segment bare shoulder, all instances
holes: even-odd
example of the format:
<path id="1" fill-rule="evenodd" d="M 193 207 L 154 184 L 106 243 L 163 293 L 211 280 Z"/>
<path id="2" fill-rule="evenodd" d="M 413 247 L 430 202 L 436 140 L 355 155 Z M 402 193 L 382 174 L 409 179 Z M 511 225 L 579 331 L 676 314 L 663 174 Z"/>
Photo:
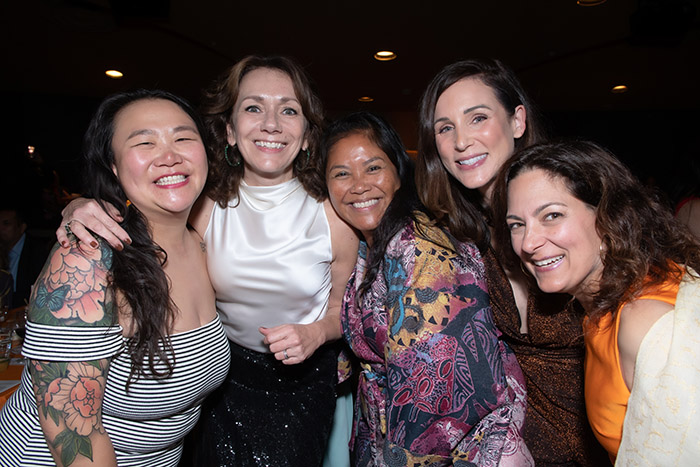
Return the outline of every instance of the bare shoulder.
<path id="1" fill-rule="evenodd" d="M 83 246 L 74 240 L 66 247 L 56 244 L 35 284 L 28 310 L 28 319 L 33 322 L 54 325 L 85 326 L 100 326 L 109 325 L 115 322 L 116 309 L 108 286 L 110 272 L 112 265 L 112 251 L 104 241 L 100 241 L 98 248 L 94 249 Z"/>
<path id="2" fill-rule="evenodd" d="M 353 263 L 356 256 L 359 243 L 359 239 L 357 233 L 346 223 L 339 217 L 331 205 L 330 201 L 326 200 L 324 203 L 324 209 L 328 220 L 331 233 L 331 241 L 334 259 L 340 256 L 350 256 Z"/>
<path id="3" fill-rule="evenodd" d="M 692 199 L 683 205 L 680 209 L 677 215 L 677 218 L 688 226 L 692 233 L 700 240 L 700 199 Z"/>
<path id="4" fill-rule="evenodd" d="M 626 304 L 620 311 L 620 324 L 618 334 L 618 343 L 624 379 L 630 389 L 632 388 L 632 384 L 637 353 L 644 338 L 653 325 L 664 315 L 673 309 L 673 306 L 665 302 L 651 299 L 639 299 Z"/>
<path id="5" fill-rule="evenodd" d="M 662 301 L 651 299 L 639 299 L 626 304 L 621 310 L 619 335 L 624 335 L 630 338 L 637 336 L 640 342 L 656 321 L 662 316 L 674 308 L 672 305 Z"/>
<path id="6" fill-rule="evenodd" d="M 215 202 L 207 196 L 202 195 L 198 199 L 193 207 L 189 217 L 189 222 L 202 238 L 208 226 L 208 225 Z"/>

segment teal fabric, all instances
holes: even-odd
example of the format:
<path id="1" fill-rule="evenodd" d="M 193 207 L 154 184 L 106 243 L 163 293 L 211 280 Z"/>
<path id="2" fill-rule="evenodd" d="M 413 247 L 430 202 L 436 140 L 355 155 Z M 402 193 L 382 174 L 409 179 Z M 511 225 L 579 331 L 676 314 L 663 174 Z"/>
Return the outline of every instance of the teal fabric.
<path id="1" fill-rule="evenodd" d="M 346 381 L 338 386 L 338 394 L 334 419 L 329 441 L 323 463 L 323 467 L 350 467 L 349 447 L 349 443 L 351 435 L 353 410 L 353 400 L 350 381 Z"/>

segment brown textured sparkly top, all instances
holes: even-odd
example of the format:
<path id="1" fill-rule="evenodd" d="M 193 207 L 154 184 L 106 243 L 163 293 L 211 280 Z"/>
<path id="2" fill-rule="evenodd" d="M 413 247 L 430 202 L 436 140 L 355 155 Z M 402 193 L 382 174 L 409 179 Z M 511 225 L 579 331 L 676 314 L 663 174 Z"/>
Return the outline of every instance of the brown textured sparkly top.
<path id="1" fill-rule="evenodd" d="M 582 328 L 582 314 L 568 304 L 570 296 L 538 293 L 531 289 L 528 297 L 527 312 L 528 334 L 520 333 L 520 318 L 510 283 L 493 250 L 489 249 L 484 255 L 491 304 L 495 321 L 505 340 L 514 351 L 523 371 L 527 387 L 528 404 L 524 432 L 524 439 L 534 458 L 537 466 L 556 465 L 575 465 L 598 466 L 610 465 L 607 454 L 593 436 L 586 415 L 583 386 L 583 368 L 584 348 Z"/>

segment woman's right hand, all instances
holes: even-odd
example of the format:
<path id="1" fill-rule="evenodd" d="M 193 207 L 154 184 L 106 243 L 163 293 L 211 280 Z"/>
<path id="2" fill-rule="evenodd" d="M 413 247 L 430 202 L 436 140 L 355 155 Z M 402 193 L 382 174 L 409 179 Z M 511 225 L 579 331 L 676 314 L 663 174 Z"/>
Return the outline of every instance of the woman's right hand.
<path id="1" fill-rule="evenodd" d="M 56 232 L 57 239 L 61 245 L 65 247 L 69 246 L 68 229 L 72 232 L 80 242 L 87 244 L 94 248 L 98 247 L 98 242 L 90 232 L 91 231 L 100 236 L 116 249 L 121 250 L 124 244 L 130 244 L 131 240 L 126 231 L 119 226 L 118 222 L 123 220 L 116 208 L 110 204 L 106 202 L 107 213 L 94 199 L 78 198 L 69 203 L 62 211 L 63 218 L 59 227 Z"/>

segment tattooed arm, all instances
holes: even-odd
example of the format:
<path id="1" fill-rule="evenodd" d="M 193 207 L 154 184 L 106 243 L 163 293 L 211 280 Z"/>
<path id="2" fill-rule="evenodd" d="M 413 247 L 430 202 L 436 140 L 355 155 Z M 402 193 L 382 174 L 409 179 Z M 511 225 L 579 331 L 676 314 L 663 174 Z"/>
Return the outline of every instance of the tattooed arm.
<path id="1" fill-rule="evenodd" d="M 88 361 L 44 361 L 30 360 L 29 366 L 38 408 L 39 421 L 51 453 L 58 466 L 117 466 L 116 457 L 112 443 L 102 423 L 102 405 L 109 365 L 109 358 Z M 107 288 L 108 275 L 111 264 L 111 251 L 102 245 L 96 249 L 80 249 L 75 241 L 67 247 L 55 246 L 35 286 L 28 312 L 28 319 L 33 323 L 55 326 L 85 327 L 90 326 L 108 326 L 113 323 L 116 310 L 112 297 Z"/>

